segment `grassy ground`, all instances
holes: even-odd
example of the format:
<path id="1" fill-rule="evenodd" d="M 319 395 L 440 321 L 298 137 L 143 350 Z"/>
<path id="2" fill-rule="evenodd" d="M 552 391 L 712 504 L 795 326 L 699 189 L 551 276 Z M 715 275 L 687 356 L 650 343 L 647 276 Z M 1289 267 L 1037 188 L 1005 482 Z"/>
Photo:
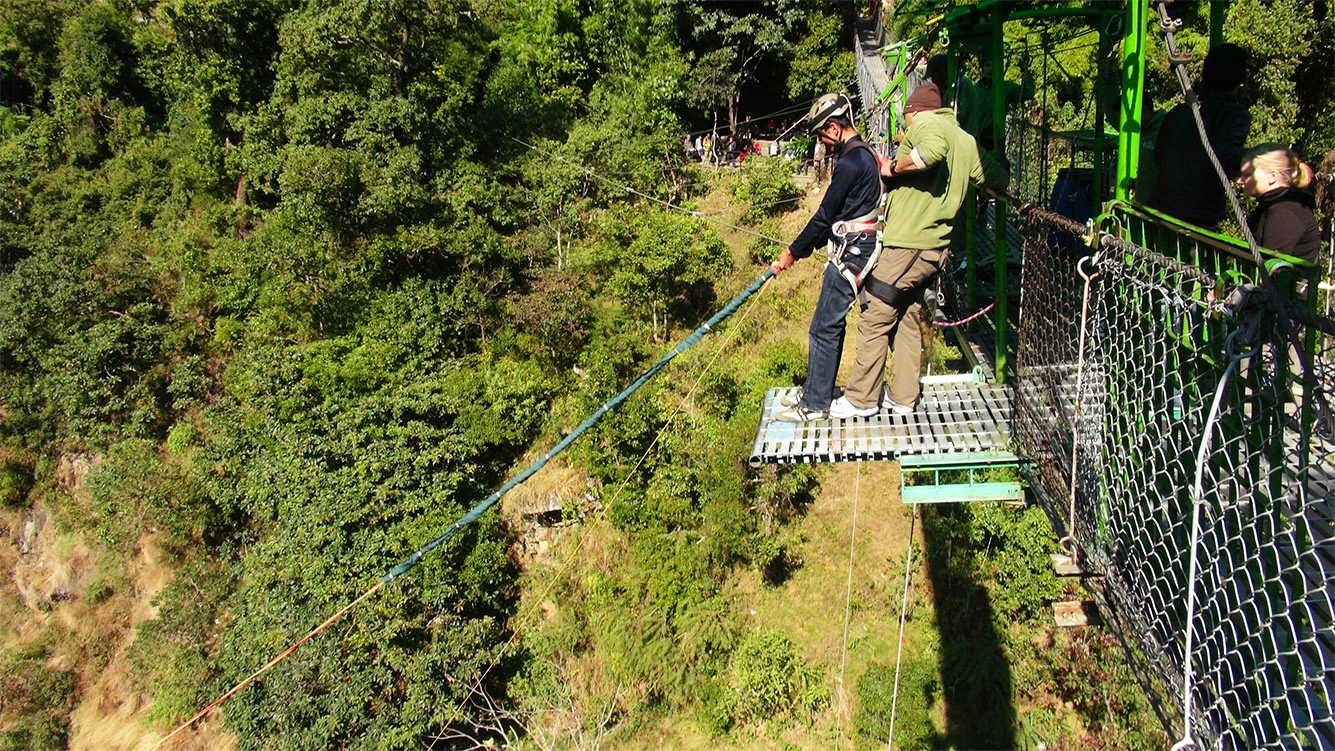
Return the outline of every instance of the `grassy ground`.
<path id="1" fill-rule="evenodd" d="M 819 471 L 822 490 L 792 531 L 802 541 L 800 565 L 781 586 L 766 586 L 757 571 L 742 572 L 728 592 L 749 629 L 777 628 L 787 635 L 807 662 L 823 668 L 832 699 L 811 725 L 788 725 L 738 730 L 724 738 L 712 737 L 696 724 L 677 717 L 664 717 L 639 728 L 630 738 L 613 738 L 612 749 L 824 749 L 857 747 L 852 719 L 856 703 L 856 679 L 874 662 L 894 664 L 911 511 L 900 503 L 898 463 L 861 463 L 824 466 Z M 777 341 L 806 341 L 806 328 L 819 291 L 824 259 L 819 255 L 799 262 L 767 285 L 752 317 L 759 322 L 759 340 L 750 343 L 756 352 Z M 794 238 L 818 204 L 821 194 L 813 191 L 779 223 L 782 238 Z M 932 639 L 930 614 L 918 608 L 905 633 L 905 654 L 910 655 Z M 723 227 L 719 230 L 737 251 L 739 269 L 732 287 L 744 285 L 759 269 L 748 264 L 742 249 L 751 240 L 744 234 Z M 725 190 L 716 190 L 702 202 L 704 211 L 722 211 L 729 198 Z M 914 565 L 915 603 L 923 601 L 924 576 L 920 557 Z M 840 375 L 844 379 L 852 365 L 855 336 L 847 337 Z M 849 317 L 850 335 L 856 328 L 856 309 Z"/>

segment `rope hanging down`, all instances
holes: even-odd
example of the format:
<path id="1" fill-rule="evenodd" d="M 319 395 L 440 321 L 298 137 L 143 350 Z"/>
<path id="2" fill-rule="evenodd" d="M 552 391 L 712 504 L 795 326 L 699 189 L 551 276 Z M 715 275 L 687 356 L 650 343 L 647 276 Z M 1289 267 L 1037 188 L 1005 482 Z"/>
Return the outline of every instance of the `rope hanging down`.
<path id="1" fill-rule="evenodd" d="M 898 690 L 899 690 L 903 648 L 905 641 L 904 635 L 907 611 L 907 604 L 911 582 L 914 534 L 918 507 L 917 503 L 911 506 L 910 528 L 906 544 L 904 586 L 898 625 L 898 632 L 894 679 L 887 745 L 887 751 L 894 751 L 893 739 L 896 717 Z"/>
<path id="2" fill-rule="evenodd" d="M 841 747 L 842 737 L 842 721 L 846 694 L 844 683 L 848 649 L 848 637 L 851 618 L 851 595 L 856 549 L 856 527 L 859 503 L 861 462 L 855 462 L 855 481 L 851 524 L 845 598 L 845 607 L 839 676 L 838 681 L 839 690 L 838 705 L 836 709 L 836 750 Z"/>
<path id="3" fill-rule="evenodd" d="M 1197 455 L 1195 481 L 1192 487 L 1192 523 L 1189 553 L 1189 569 L 1187 581 L 1187 594 L 1183 667 L 1183 736 L 1171 747 L 1171 751 L 1182 751 L 1197 748 L 1197 743 L 1192 737 L 1193 707 L 1192 682 L 1194 674 L 1192 663 L 1195 630 L 1192 626 L 1196 608 L 1196 588 L 1199 567 L 1198 554 L 1201 535 L 1201 513 L 1206 497 L 1203 485 L 1205 469 L 1215 425 L 1219 418 L 1221 403 L 1231 376 L 1240 362 L 1252 356 L 1255 352 L 1246 352 L 1231 358 L 1217 386 L 1201 437 Z"/>
<path id="4" fill-rule="evenodd" d="M 517 476 L 506 483 L 444 530 L 441 534 L 420 548 L 388 572 L 374 585 L 306 635 L 281 652 L 259 669 L 206 706 L 157 742 L 152 748 L 158 748 L 203 717 L 207 712 L 220 705 L 284 659 L 303 644 L 340 619 L 355 606 L 395 579 L 409 572 L 433 551 L 466 526 L 476 521 L 508 492 L 528 479 L 595 425 L 611 410 L 626 400 L 669 364 L 675 357 L 696 344 L 708 333 L 739 310 L 742 305 L 777 274 L 772 268 L 767 267 L 752 283 L 703 324 L 663 356 L 622 391 L 605 403 L 559 443 Z"/>

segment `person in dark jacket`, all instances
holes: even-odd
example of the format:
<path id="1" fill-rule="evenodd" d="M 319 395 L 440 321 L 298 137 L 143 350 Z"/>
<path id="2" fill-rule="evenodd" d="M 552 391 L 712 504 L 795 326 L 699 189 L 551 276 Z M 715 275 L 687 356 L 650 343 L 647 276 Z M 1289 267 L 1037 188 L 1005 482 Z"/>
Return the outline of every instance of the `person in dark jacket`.
<path id="1" fill-rule="evenodd" d="M 777 273 L 791 267 L 796 261 L 811 255 L 815 247 L 829 245 L 830 262 L 825 267 L 819 298 L 809 328 L 809 351 L 806 377 L 799 399 L 787 401 L 776 419 L 793 422 L 827 419 L 845 338 L 847 314 L 855 299 L 854 290 L 844 273 L 860 274 L 875 247 L 882 192 L 879 162 L 869 146 L 861 138 L 852 124 L 853 108 L 846 95 L 831 93 L 819 98 L 808 113 L 809 127 L 829 152 L 838 158 L 821 204 L 797 238 L 771 264 Z"/>
<path id="2" fill-rule="evenodd" d="M 1238 183 L 1244 193 L 1256 199 L 1259 205 L 1248 217 L 1248 224 L 1258 244 L 1265 248 L 1309 261 L 1317 262 L 1321 247 L 1321 232 L 1314 216 L 1315 200 L 1304 189 L 1312 183 L 1313 175 L 1311 167 L 1300 161 L 1295 153 L 1284 144 L 1268 143 L 1250 149 L 1243 157 Z"/>
<path id="3" fill-rule="evenodd" d="M 1165 117 L 1155 145 L 1155 157 L 1159 178 L 1147 202 L 1149 206 L 1168 215 L 1215 231 L 1228 212 L 1225 190 L 1203 146 L 1190 106 L 1183 102 L 1173 108 Z M 1251 123 L 1250 112 L 1233 94 L 1247 76 L 1247 52 L 1237 45 L 1225 43 L 1214 47 L 1206 58 L 1197 92 L 1208 141 L 1229 178 L 1235 180 Z"/>

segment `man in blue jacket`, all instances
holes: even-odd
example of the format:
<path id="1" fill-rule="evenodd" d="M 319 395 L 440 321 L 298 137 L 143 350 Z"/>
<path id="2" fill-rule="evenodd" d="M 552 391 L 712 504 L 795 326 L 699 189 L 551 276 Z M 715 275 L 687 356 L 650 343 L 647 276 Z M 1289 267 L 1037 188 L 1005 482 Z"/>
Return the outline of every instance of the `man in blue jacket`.
<path id="1" fill-rule="evenodd" d="M 882 190 L 878 159 L 853 126 L 853 107 L 846 95 L 831 93 L 819 98 L 808 113 L 809 127 L 829 152 L 838 157 L 831 179 L 819 208 L 795 240 L 773 262 L 774 271 L 781 272 L 825 244 L 830 262 L 825 267 L 820 295 L 810 324 L 807 374 L 799 398 L 784 403 L 788 408 L 776 416 L 780 421 L 801 422 L 828 418 L 846 330 L 845 318 L 855 299 L 855 286 L 876 245 Z"/>

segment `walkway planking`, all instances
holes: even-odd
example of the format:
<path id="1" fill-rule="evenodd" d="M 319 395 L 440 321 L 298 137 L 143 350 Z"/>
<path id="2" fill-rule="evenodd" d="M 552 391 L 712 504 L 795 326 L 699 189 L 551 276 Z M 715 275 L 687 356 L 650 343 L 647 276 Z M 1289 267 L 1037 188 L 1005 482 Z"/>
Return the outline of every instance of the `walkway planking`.
<path id="1" fill-rule="evenodd" d="M 937 455 L 964 463 L 990 464 L 1014 459 L 1010 447 L 1011 398 L 1007 387 L 991 383 L 956 382 L 952 383 L 925 383 L 917 411 L 907 417 L 883 411 L 869 418 L 831 419 L 791 424 L 774 419 L 783 408 L 779 401 L 782 396 L 796 391 L 795 387 L 771 389 L 766 395 L 759 428 L 749 461 L 752 466 L 775 463 L 894 460 L 907 455 Z"/>

